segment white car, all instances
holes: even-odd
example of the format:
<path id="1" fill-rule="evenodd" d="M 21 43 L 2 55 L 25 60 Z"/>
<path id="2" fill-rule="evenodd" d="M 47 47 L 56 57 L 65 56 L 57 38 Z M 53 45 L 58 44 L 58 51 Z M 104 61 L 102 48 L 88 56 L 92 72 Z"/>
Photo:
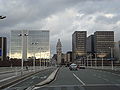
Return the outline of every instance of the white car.
<path id="1" fill-rule="evenodd" d="M 77 70 L 77 64 L 74 64 L 74 63 L 70 65 L 69 68 L 71 70 Z"/>

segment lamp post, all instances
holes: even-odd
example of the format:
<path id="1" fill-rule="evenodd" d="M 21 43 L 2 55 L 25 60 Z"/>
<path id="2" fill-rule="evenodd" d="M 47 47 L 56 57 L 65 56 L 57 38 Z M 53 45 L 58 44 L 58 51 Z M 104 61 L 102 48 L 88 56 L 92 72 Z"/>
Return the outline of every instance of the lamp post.
<path id="1" fill-rule="evenodd" d="M 40 61 L 40 68 L 41 66 L 41 50 L 44 48 L 38 48 L 40 51 L 40 58 L 39 63 Z"/>
<path id="2" fill-rule="evenodd" d="M 91 68 L 92 66 L 92 56 L 90 52 L 90 54 L 91 64 Z"/>
<path id="3" fill-rule="evenodd" d="M 102 65 L 101 66 L 103 70 L 104 66 L 103 57 L 103 51 L 100 51 L 101 55 L 102 56 L 100 56 L 102 60 L 100 61 L 102 61 Z"/>
<path id="4" fill-rule="evenodd" d="M 113 60 L 112 61 L 113 57 L 113 48 L 111 47 L 109 47 L 111 51 L 111 69 L 113 70 L 114 69 Z"/>
<path id="5" fill-rule="evenodd" d="M 97 54 L 95 52 L 95 66 L 97 69 Z"/>
<path id="6" fill-rule="evenodd" d="M 35 69 L 35 60 L 36 58 L 35 58 L 35 54 L 36 53 L 34 49 L 33 70 L 34 70 L 34 73 L 37 70 Z M 38 42 L 33 42 L 33 43 L 31 43 L 32 45 L 37 45 L 38 44 Z M 34 48 L 35 49 L 35 48 Z"/>
<path id="7" fill-rule="evenodd" d="M 102 58 L 102 70 L 103 68 L 103 56 Z"/>
<path id="8" fill-rule="evenodd" d="M 44 56 L 43 61 L 43 65 L 45 69 L 45 52 L 47 51 L 42 51 Z"/>
<path id="9" fill-rule="evenodd" d="M 44 50 L 44 67 L 46 67 L 46 52 Z"/>
<path id="10" fill-rule="evenodd" d="M 24 63 L 23 65 L 24 61 L 24 55 L 26 55 L 26 53 L 25 52 L 27 51 L 25 51 L 27 48 L 26 46 L 26 49 L 25 48 L 26 43 L 24 41 L 25 36 L 28 36 L 28 34 L 27 34 L 22 31 L 22 33 L 17 36 L 21 36 L 22 38 L 22 54 L 21 67 L 21 77 L 23 74 L 23 69 Z"/>
<path id="11" fill-rule="evenodd" d="M 87 57 L 87 68 L 88 66 L 88 55 Z"/>

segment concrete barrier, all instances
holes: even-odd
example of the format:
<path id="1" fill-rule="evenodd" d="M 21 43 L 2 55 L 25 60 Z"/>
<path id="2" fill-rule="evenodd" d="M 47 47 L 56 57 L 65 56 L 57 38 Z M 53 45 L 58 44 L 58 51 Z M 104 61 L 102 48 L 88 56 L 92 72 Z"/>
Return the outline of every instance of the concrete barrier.
<path id="1" fill-rule="evenodd" d="M 51 73 L 49 77 L 45 80 L 35 85 L 37 87 L 38 86 L 42 86 L 49 83 L 54 80 L 57 73 L 59 69 L 58 67 L 54 72 Z"/>
<path id="2" fill-rule="evenodd" d="M 53 71 L 47 79 L 33 86 L 27 88 L 26 90 L 32 90 L 36 87 L 38 87 L 48 84 L 54 80 L 56 76 L 58 71 L 60 68 L 58 68 L 54 71 Z"/>

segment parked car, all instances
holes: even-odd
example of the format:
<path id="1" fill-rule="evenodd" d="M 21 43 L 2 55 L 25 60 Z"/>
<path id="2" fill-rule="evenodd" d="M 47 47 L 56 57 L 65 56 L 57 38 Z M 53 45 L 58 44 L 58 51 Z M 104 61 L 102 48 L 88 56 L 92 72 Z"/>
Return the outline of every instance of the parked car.
<path id="1" fill-rule="evenodd" d="M 77 64 L 74 64 L 74 63 L 70 65 L 69 68 L 71 70 L 77 70 Z"/>
<path id="2" fill-rule="evenodd" d="M 85 69 L 85 66 L 83 66 L 77 65 L 77 68 L 80 69 Z"/>

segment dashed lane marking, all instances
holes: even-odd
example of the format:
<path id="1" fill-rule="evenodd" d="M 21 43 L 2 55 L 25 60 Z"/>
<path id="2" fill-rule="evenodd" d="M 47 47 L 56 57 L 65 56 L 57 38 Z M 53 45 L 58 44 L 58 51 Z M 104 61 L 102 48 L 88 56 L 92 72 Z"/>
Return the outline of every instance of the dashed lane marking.
<path id="1" fill-rule="evenodd" d="M 85 86 L 85 83 L 73 73 L 74 77 Z"/>

